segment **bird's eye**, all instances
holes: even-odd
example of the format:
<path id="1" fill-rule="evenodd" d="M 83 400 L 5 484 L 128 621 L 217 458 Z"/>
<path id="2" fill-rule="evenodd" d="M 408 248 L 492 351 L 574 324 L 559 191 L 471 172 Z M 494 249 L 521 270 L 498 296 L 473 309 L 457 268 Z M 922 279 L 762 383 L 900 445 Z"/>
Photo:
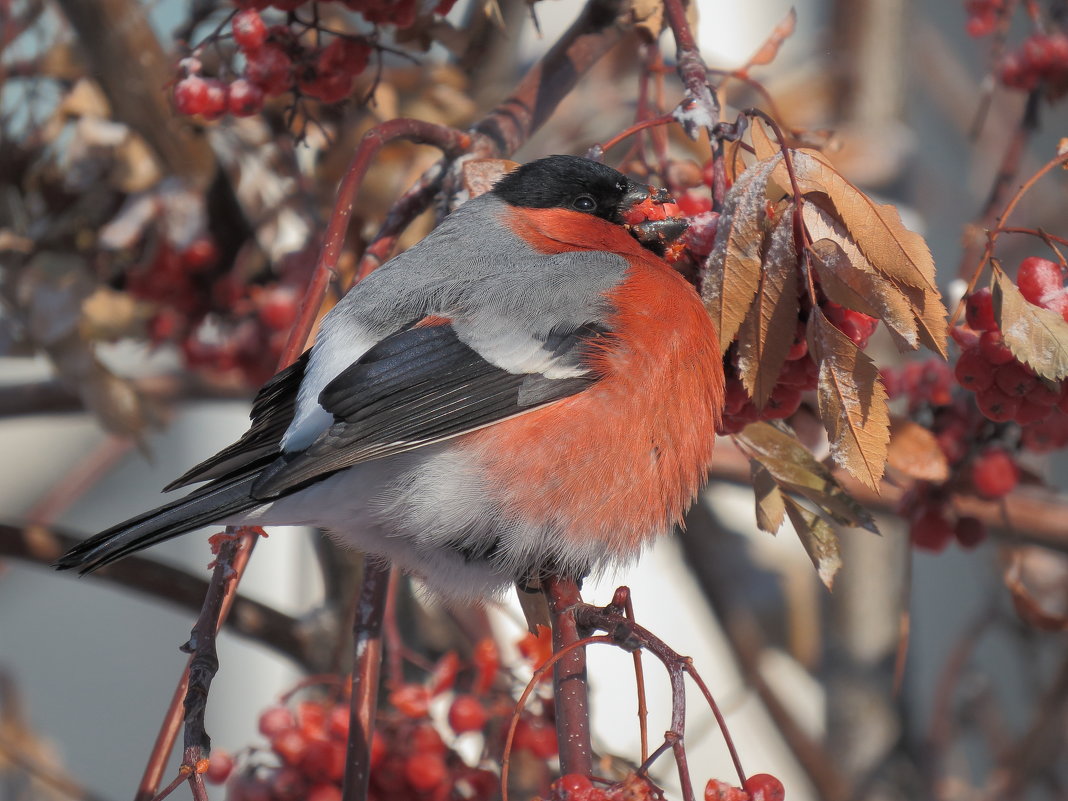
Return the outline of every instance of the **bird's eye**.
<path id="1" fill-rule="evenodd" d="M 572 202 L 572 207 L 577 210 L 584 212 L 591 212 L 597 208 L 597 204 L 593 197 L 587 194 L 583 194 L 576 197 Z"/>

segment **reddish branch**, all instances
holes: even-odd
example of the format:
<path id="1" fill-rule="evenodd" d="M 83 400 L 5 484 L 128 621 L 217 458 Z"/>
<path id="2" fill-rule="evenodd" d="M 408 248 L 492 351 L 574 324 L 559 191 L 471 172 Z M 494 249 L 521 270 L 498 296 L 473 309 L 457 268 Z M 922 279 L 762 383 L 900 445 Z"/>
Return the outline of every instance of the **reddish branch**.
<path id="1" fill-rule="evenodd" d="M 708 82 L 708 70 L 700 54 L 695 38 L 687 20 L 682 0 L 664 0 L 664 9 L 669 24 L 674 34 L 677 48 L 678 73 L 686 89 L 686 97 L 678 110 L 678 117 L 690 137 L 696 139 L 703 126 L 712 138 L 712 128 L 718 123 L 720 109 L 718 101 Z"/>
<path id="2" fill-rule="evenodd" d="M 374 728 L 382 653 L 382 625 L 390 581 L 390 569 L 374 560 L 365 560 L 363 585 L 355 617 L 353 633 L 354 660 L 350 714 L 350 724 L 343 792 L 343 801 L 361 801 L 367 797 L 371 769 L 370 756 Z"/>
<path id="3" fill-rule="evenodd" d="M 562 774 L 590 775 L 592 769 L 592 751 L 589 720 L 589 707 L 585 648 L 572 647 L 586 635 L 580 631 L 573 611 L 582 602 L 578 587 L 574 580 L 551 577 L 544 581 L 544 592 L 549 605 L 554 653 L 571 648 L 566 655 L 554 664 L 553 675 L 556 726 Z"/>

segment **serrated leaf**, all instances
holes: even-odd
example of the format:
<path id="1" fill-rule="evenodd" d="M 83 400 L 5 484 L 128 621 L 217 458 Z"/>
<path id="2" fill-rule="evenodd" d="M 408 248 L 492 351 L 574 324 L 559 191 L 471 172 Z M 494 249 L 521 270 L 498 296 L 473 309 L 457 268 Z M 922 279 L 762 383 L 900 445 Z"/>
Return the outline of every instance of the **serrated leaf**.
<path id="1" fill-rule="evenodd" d="M 813 309 L 809 327 L 810 347 L 819 366 L 819 379 L 817 394 L 819 414 L 828 433 L 832 458 L 841 466 L 877 493 L 883 475 L 889 439 L 889 417 L 886 405 L 887 395 L 873 361 L 844 334 L 831 324 L 817 307 Z"/>
<path id="2" fill-rule="evenodd" d="M 806 149 L 790 150 L 798 187 L 802 194 L 821 193 L 826 194 L 849 233 L 876 270 L 906 285 L 925 288 L 937 293 L 934 262 L 926 243 L 921 236 L 905 227 L 896 208 L 891 205 L 879 205 L 845 179 L 820 153 Z"/>
<path id="3" fill-rule="evenodd" d="M 949 475 L 949 468 L 945 455 L 931 431 L 910 420 L 895 416 L 891 420 L 890 439 L 887 456 L 887 464 L 912 478 L 938 483 L 945 482 Z"/>
<path id="4" fill-rule="evenodd" d="M 797 291 L 797 256 L 794 243 L 792 204 L 783 211 L 770 236 L 755 298 L 738 332 L 738 364 L 742 382 L 757 408 L 763 408 L 771 395 L 794 339 L 799 306 Z"/>
<path id="5" fill-rule="evenodd" d="M 780 159 L 774 158 L 764 162 L 758 162 L 744 172 L 726 195 L 719 220 L 714 247 L 706 263 L 702 283 L 702 298 L 719 332 L 721 353 L 726 351 L 741 325 L 757 292 L 761 273 L 761 255 L 764 232 L 766 189 L 767 178 Z"/>
<path id="6" fill-rule="evenodd" d="M 916 315 L 908 299 L 895 284 L 877 273 L 841 223 L 830 215 L 827 211 L 812 203 L 805 203 L 802 212 L 806 229 L 813 241 L 810 251 L 824 291 L 833 302 L 882 320 L 900 349 L 917 349 L 920 343 Z"/>
<path id="7" fill-rule="evenodd" d="M 768 533 L 775 534 L 781 526 L 785 515 L 784 497 L 775 479 L 767 469 L 755 460 L 751 460 L 751 473 L 754 490 L 755 499 L 756 521 L 759 529 Z"/>
<path id="8" fill-rule="evenodd" d="M 1004 272 L 996 268 L 992 290 L 995 317 L 1000 326 L 1003 339 L 1017 360 L 1028 365 L 1041 377 L 1054 381 L 1059 381 L 1068 375 L 1068 324 L 1060 314 L 1028 302 Z"/>
<path id="9" fill-rule="evenodd" d="M 948 340 L 947 311 L 938 292 L 933 292 L 925 288 L 910 286 L 894 282 L 895 287 L 907 298 L 912 308 L 917 325 L 917 330 L 921 344 L 945 358 L 948 356 L 947 346 Z"/>
<path id="10" fill-rule="evenodd" d="M 802 544 L 813 563 L 821 580 L 828 589 L 833 589 L 834 579 L 842 564 L 841 560 L 838 537 L 830 525 L 815 513 L 803 507 L 787 495 L 785 499 L 785 508 Z"/>
<path id="11" fill-rule="evenodd" d="M 737 443 L 750 459 L 760 464 L 784 490 L 801 495 L 821 508 L 834 520 L 843 525 L 861 527 L 878 534 L 873 517 L 843 489 L 831 473 L 783 424 L 775 425 L 766 422 L 752 423 L 734 437 Z"/>

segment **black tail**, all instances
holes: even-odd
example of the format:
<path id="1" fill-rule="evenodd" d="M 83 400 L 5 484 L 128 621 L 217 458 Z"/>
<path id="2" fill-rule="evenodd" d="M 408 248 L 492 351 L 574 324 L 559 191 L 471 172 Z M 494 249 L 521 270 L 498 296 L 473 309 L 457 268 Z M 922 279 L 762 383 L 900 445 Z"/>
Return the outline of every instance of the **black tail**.
<path id="1" fill-rule="evenodd" d="M 255 507 L 264 502 L 250 497 L 250 490 L 259 473 L 258 469 L 228 480 L 217 481 L 202 487 L 182 498 L 123 522 L 84 541 L 62 556 L 54 565 L 59 570 L 76 569 L 83 574 L 93 571 L 137 551 Z"/>

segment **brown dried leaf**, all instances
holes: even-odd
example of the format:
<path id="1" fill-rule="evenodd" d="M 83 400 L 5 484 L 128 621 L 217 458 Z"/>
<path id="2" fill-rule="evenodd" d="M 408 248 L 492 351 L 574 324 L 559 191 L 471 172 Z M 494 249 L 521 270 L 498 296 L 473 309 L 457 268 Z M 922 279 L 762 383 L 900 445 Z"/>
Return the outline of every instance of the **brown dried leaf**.
<path id="1" fill-rule="evenodd" d="M 896 285 L 878 273 L 860 250 L 843 225 L 824 209 L 811 202 L 803 204 L 802 212 L 806 228 L 813 242 L 810 252 L 823 289 L 830 300 L 883 321 L 900 349 L 917 349 L 919 345 L 916 317 L 909 301 Z"/>
<path id="2" fill-rule="evenodd" d="M 818 152 L 806 149 L 790 150 L 798 187 L 803 194 L 822 193 L 827 195 L 849 233 L 876 270 L 906 285 L 925 288 L 937 294 L 934 263 L 925 241 L 921 236 L 905 227 L 896 208 L 891 205 L 879 205 L 850 183 Z"/>
<path id="3" fill-rule="evenodd" d="M 912 308 L 917 325 L 917 330 L 921 344 L 945 358 L 948 356 L 947 346 L 948 339 L 947 313 L 939 292 L 919 287 L 909 286 L 895 281 L 894 286 L 907 298 Z"/>
<path id="4" fill-rule="evenodd" d="M 842 564 L 839 549 L 839 542 L 836 534 L 829 524 L 815 513 L 803 507 L 790 497 L 784 497 L 786 511 L 796 531 L 801 542 L 813 563 L 821 580 L 828 589 L 833 589 L 834 579 Z"/>
<path id="5" fill-rule="evenodd" d="M 465 161 L 462 166 L 462 178 L 464 187 L 472 198 L 477 197 L 491 190 L 494 184 L 507 173 L 520 166 L 517 162 L 504 159 L 485 158 Z"/>
<path id="6" fill-rule="evenodd" d="M 994 312 L 1006 344 L 1017 359 L 1031 367 L 1038 375 L 1057 382 L 1068 375 L 1068 324 L 1060 314 L 1028 302 L 1005 273 L 995 268 L 993 291 Z"/>
<path id="7" fill-rule="evenodd" d="M 749 425 L 734 439 L 749 458 L 767 470 L 783 490 L 801 495 L 815 504 L 835 521 L 843 525 L 858 526 L 877 534 L 875 523 L 869 512 L 848 495 L 824 464 L 817 460 L 786 426 L 762 422 Z"/>
<path id="8" fill-rule="evenodd" d="M 703 269 L 702 298 L 719 332 L 721 352 L 726 351 L 746 316 L 759 287 L 764 226 L 767 178 L 780 160 L 776 157 L 764 162 L 759 162 L 745 171 L 727 193 L 719 220 L 714 247 Z"/>
<path id="9" fill-rule="evenodd" d="M 662 0 L 635 0 L 628 5 L 629 15 L 635 26 L 648 41 L 655 42 L 663 29 L 663 18 L 664 8 Z"/>
<path id="10" fill-rule="evenodd" d="M 780 145 L 769 133 L 768 127 L 764 121 L 758 118 L 751 121 L 750 133 L 751 142 L 758 160 L 762 161 L 780 153 Z M 785 166 L 780 170 L 785 173 Z"/>
<path id="11" fill-rule="evenodd" d="M 820 416 L 828 432 L 832 456 L 836 462 L 874 491 L 879 492 L 879 483 L 884 471 L 889 439 L 889 417 L 886 405 L 887 396 L 874 363 L 847 337 L 829 322 L 818 307 L 813 309 L 809 327 L 810 347 L 819 366 L 818 405 Z"/>
<path id="12" fill-rule="evenodd" d="M 773 534 L 777 532 L 781 526 L 785 515 L 784 496 L 775 479 L 768 470 L 757 461 L 751 460 L 751 472 L 755 498 L 757 524 L 760 530 Z"/>
<path id="13" fill-rule="evenodd" d="M 738 361 L 742 382 L 757 408 L 764 408 L 774 388 L 794 338 L 799 304 L 797 292 L 797 256 L 794 245 L 792 204 L 783 211 L 769 238 L 755 300 L 738 332 Z"/>
<path id="14" fill-rule="evenodd" d="M 787 14 L 775 27 L 767 39 L 757 51 L 749 60 L 744 68 L 743 72 L 754 66 L 766 65 L 772 62 L 776 57 L 783 42 L 795 32 L 797 18 L 796 11 L 792 6 Z"/>
<path id="15" fill-rule="evenodd" d="M 944 482 L 949 476 L 949 468 L 945 455 L 931 431 L 905 418 L 891 417 L 890 441 L 887 454 L 887 462 L 890 466 L 915 479 L 940 483 Z"/>

